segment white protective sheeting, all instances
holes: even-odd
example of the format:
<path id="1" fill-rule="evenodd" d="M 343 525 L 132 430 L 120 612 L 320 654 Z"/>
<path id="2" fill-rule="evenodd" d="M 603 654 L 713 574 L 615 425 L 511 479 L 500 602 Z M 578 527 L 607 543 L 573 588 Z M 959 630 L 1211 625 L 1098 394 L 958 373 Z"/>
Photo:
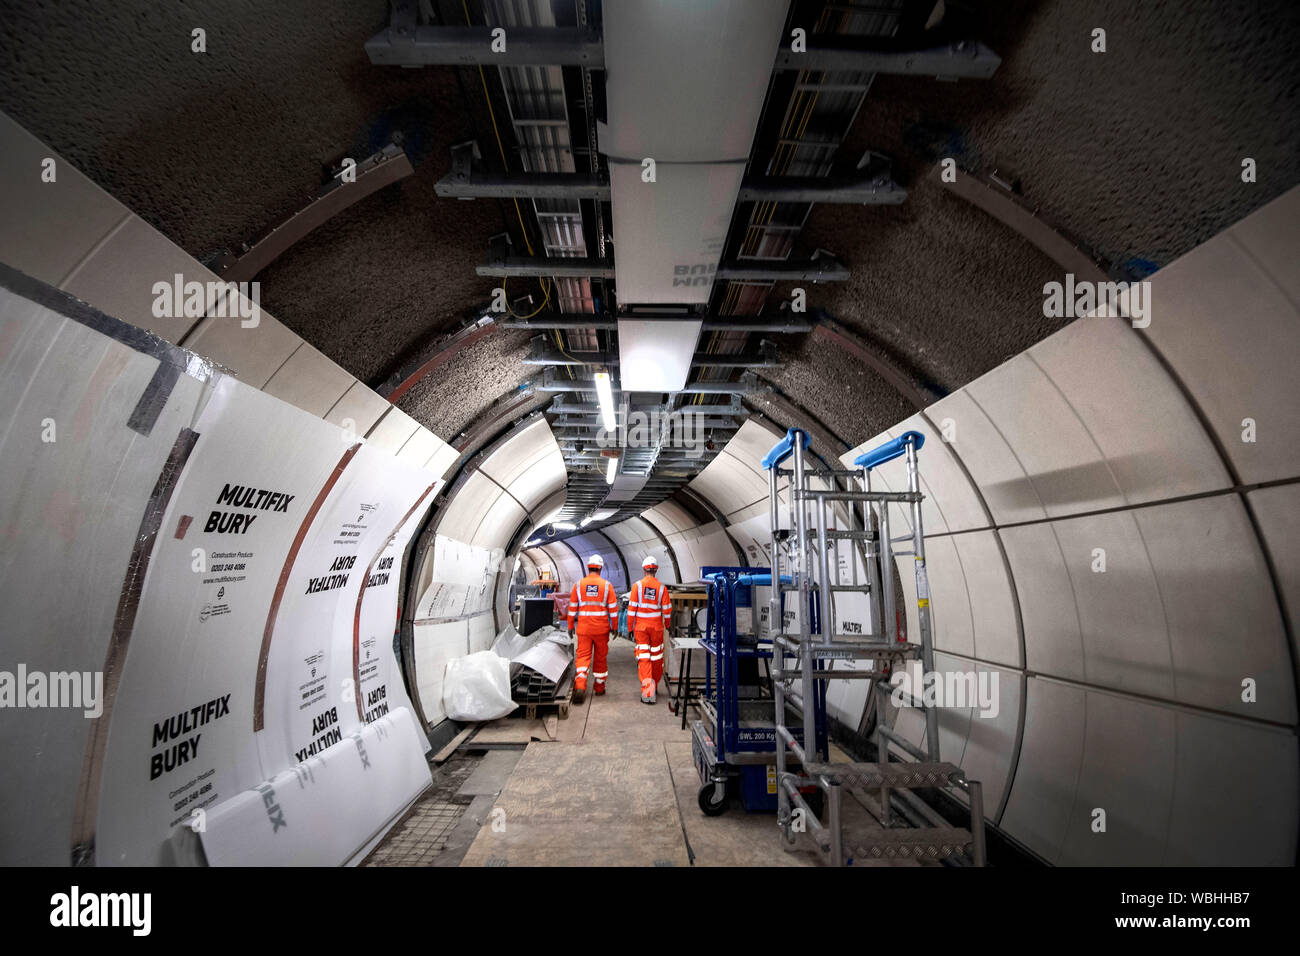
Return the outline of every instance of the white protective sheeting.
<path id="1" fill-rule="evenodd" d="M 0 668 L 14 676 L 20 664 L 32 672 L 85 674 L 92 689 L 98 673 L 101 687 L 88 702 L 92 717 L 105 706 L 103 674 L 124 581 L 128 581 L 133 551 L 156 484 L 181 429 L 189 425 L 202 399 L 203 380 L 181 373 L 147 435 L 126 426 L 160 362 L 9 291 L 0 288 L 0 339 L 6 343 L 0 361 L 0 506 L 7 543 L 0 566 L 0 582 L 6 594 L 22 597 L 7 603 L 0 645 L 4 653 Z M 0 864 L 66 866 L 71 858 L 74 814 L 86 739 L 92 725 L 83 707 L 12 708 L 5 707 L 0 762 L 10 771 L 0 776 Z"/>
<path id="2" fill-rule="evenodd" d="M 355 861 L 373 838 L 427 788 L 430 778 L 423 758 L 424 740 L 409 709 L 403 706 L 372 723 L 354 730 L 341 743 L 211 809 L 200 838 L 210 866 L 328 866 Z"/>
<path id="3" fill-rule="evenodd" d="M 24 562 L 4 565 L 5 585 L 25 597 L 11 609 L 3 649 L 30 671 L 90 673 L 103 692 L 83 706 L 25 709 L 8 719 L 4 756 L 21 790 L 0 786 L 6 821 L 40 818 L 45 825 L 0 832 L 0 856 L 6 862 L 65 864 L 73 857 L 111 865 L 171 862 L 171 837 L 195 817 L 309 760 L 407 704 L 393 648 L 398 590 L 391 574 L 415 519 L 436 488 L 430 475 L 356 442 L 356 436 L 222 374 L 196 358 L 26 280 L 20 282 L 47 305 L 0 290 L 0 316 L 6 348 L 0 395 L 14 415 L 51 428 L 4 428 L 0 506 L 23 545 Z M 352 852 L 374 836 L 429 781 L 420 741 L 392 754 L 390 765 L 409 785 L 376 796 L 366 815 L 336 819 L 333 835 Z M 335 800 L 342 775 L 316 780 L 318 800 Z M 352 800 L 380 781 L 373 775 L 347 785 Z M 311 860 L 342 864 L 348 856 L 321 847 Z M 161 363 L 179 371 L 174 383 L 156 375 Z M 58 737 L 71 745 L 52 749 L 39 742 Z"/>
<path id="4" fill-rule="evenodd" d="M 491 721 L 506 716 L 517 708 L 511 697 L 510 674 L 510 661 L 489 649 L 476 652 L 450 660 L 447 665 L 443 685 L 443 707 L 448 718 L 459 721 Z"/>
<path id="5" fill-rule="evenodd" d="M 103 756 L 95 853 L 106 863 L 158 863 L 162 839 L 199 809 L 206 810 L 324 752 L 405 699 L 395 659 L 371 670 L 370 662 L 392 657 L 397 596 L 391 580 L 394 537 L 410 531 L 412 517 L 435 491 L 427 473 L 366 446 L 346 444 L 346 433 L 245 385 L 224 377 L 194 425 L 198 437 L 163 517 L 130 637 L 130 651 L 115 674 L 118 690 Z M 364 597 L 373 584 L 374 615 L 388 629 L 362 633 Z M 351 833 L 359 845 L 374 834 Z"/>

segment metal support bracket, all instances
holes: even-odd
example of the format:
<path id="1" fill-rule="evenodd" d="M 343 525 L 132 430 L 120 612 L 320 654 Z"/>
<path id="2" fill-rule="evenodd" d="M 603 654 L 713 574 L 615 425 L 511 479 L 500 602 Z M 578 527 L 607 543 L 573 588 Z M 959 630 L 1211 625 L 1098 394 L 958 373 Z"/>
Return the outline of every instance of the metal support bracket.
<path id="1" fill-rule="evenodd" d="M 845 281 L 850 277 L 849 269 L 831 254 L 819 249 L 811 258 L 803 260 L 793 259 L 770 261 L 742 259 L 720 264 L 714 276 L 719 281 L 745 281 L 765 283 L 780 281 L 803 281 L 822 282 Z"/>
<path id="2" fill-rule="evenodd" d="M 595 69 L 604 69 L 603 43 L 598 33 L 590 28 L 538 27 L 440 26 L 412 25 L 409 18 L 400 18 L 395 8 L 390 25 L 366 41 L 365 50 L 372 64 L 408 67 L 439 65 L 466 66 L 579 66 Z M 402 0 L 398 7 L 410 5 L 414 0 Z"/>
<path id="3" fill-rule="evenodd" d="M 740 201 L 750 201 L 885 205 L 899 205 L 907 198 L 907 191 L 886 176 L 873 175 L 869 176 L 807 177 L 751 177 L 744 180 L 738 197 Z"/>
<path id="4" fill-rule="evenodd" d="M 853 72 L 932 76 L 943 79 L 987 79 L 995 73 L 1002 59 L 985 45 L 977 41 L 959 41 L 946 45 L 923 50 L 901 51 L 882 48 L 880 44 L 829 34 L 808 35 L 805 52 L 794 53 L 787 42 L 778 53 L 774 69 L 778 71 Z"/>
<path id="5" fill-rule="evenodd" d="M 589 173 L 495 173 L 481 168 L 475 161 L 482 157 L 476 142 L 471 141 L 452 145 L 452 170 L 435 184 L 435 192 L 439 197 L 467 199 L 488 198 L 542 198 L 610 200 L 610 186 Z"/>

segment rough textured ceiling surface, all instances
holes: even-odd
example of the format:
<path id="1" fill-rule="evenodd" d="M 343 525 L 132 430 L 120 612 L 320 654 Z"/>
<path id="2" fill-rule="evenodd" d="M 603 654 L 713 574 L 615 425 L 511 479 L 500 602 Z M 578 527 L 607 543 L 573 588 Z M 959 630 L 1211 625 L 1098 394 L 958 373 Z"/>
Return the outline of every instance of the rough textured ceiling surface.
<path id="1" fill-rule="evenodd" d="M 1167 2 L 1026 0 L 947 5 L 976 25 L 979 37 L 1004 58 L 993 80 L 947 84 L 924 78 L 879 77 L 846 146 L 885 152 L 911 194 L 903 207 L 816 207 L 798 245 L 833 249 L 854 269 L 849 283 L 813 288 L 809 299 L 923 380 L 948 390 L 969 381 L 1061 326 L 1042 315 L 1042 286 L 1062 271 L 1021 237 L 927 178 L 938 157 L 950 155 L 977 172 L 997 168 L 1018 178 L 1031 205 L 1130 275 L 1163 265 L 1300 181 L 1294 117 L 1300 104 L 1300 6 L 1289 0 Z M 487 300 L 492 283 L 473 273 L 490 236 L 506 228 L 500 204 L 436 199 L 432 186 L 449 168 L 448 147 L 485 130 L 476 71 L 371 67 L 361 44 L 387 21 L 384 0 L 330 4 L 241 0 L 167 4 L 130 0 L 110 5 L 0 0 L 0 107 L 189 252 L 203 259 L 297 210 L 322 181 L 322 167 L 370 153 L 399 130 L 416 165 L 415 175 L 335 217 L 262 273 L 263 302 L 272 313 L 358 377 L 373 384 Z M 787 367 L 769 380 L 851 444 L 892 424 L 906 412 L 886 383 L 824 343 L 790 341 Z M 402 407 L 442 436 L 451 437 L 533 371 L 512 361 L 526 349 L 526 336 L 495 334 L 461 351 L 452 366 L 402 399 Z M 1238 172 L 1244 155 L 1258 160 L 1259 182 L 1243 185 Z M 1087 46 L 1094 27 L 1107 29 L 1108 52 L 1094 55 Z M 193 27 L 207 30 L 208 54 L 189 52 Z"/>
<path id="2" fill-rule="evenodd" d="M 1300 112 L 1300 5 L 1290 2 L 1084 2 L 992 3 L 973 29 L 1004 61 L 991 81 L 950 84 L 909 77 L 878 76 L 845 148 L 878 150 L 894 158 L 895 176 L 911 190 L 901 207 L 816 206 L 801 240 L 810 248 L 826 246 L 852 265 L 852 279 L 823 293 L 820 302 L 840 321 L 909 360 L 922 376 L 948 389 L 959 387 L 1049 334 L 1066 322 L 1042 316 L 1043 283 L 1062 279 L 1062 269 L 1009 229 L 946 191 L 930 175 L 939 158 L 952 155 L 963 168 L 1020 180 L 1027 204 L 1113 265 L 1113 274 L 1140 277 L 1187 252 L 1300 181 L 1295 124 L 1282 119 Z M 1254 185 L 1241 182 L 1241 160 L 1254 157 L 1262 174 Z M 1090 50 L 1092 29 L 1106 29 L 1107 52 Z"/>
<path id="3" fill-rule="evenodd" d="M 462 91 L 456 71 L 384 69 L 370 65 L 362 43 L 388 23 L 386 0 L 338 3 L 266 2 L 159 3 L 143 0 L 114 4 L 21 2 L 0 3 L 0 107 L 193 256 L 203 260 L 254 235 L 304 206 L 325 179 L 324 169 L 349 156 L 360 161 L 399 133 L 417 171 L 411 177 L 353 206 L 313 232 L 258 276 L 267 310 L 356 376 L 372 384 L 385 378 L 399 360 L 488 300 L 491 284 L 473 274 L 491 235 L 505 229 L 499 204 L 437 199 L 433 184 L 448 171 L 451 144 L 473 138 L 479 88 Z M 206 30 L 207 54 L 191 53 L 191 29 Z"/>

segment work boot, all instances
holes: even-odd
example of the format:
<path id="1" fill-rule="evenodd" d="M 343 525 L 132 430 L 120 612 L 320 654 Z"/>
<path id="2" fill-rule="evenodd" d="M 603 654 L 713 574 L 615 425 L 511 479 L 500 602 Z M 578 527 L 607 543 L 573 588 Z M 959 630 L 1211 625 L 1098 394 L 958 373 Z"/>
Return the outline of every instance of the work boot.
<path id="1" fill-rule="evenodd" d="M 575 687 L 573 693 L 573 704 L 582 704 L 585 698 L 586 691 L 585 687 Z"/>
<path id="2" fill-rule="evenodd" d="M 603 696 L 606 691 L 605 685 L 601 684 L 596 684 L 594 691 L 594 695 L 599 696 Z"/>
<path id="3" fill-rule="evenodd" d="M 647 696 L 643 694 L 641 697 L 641 702 L 645 704 L 656 704 L 656 697 L 653 695 Z"/>

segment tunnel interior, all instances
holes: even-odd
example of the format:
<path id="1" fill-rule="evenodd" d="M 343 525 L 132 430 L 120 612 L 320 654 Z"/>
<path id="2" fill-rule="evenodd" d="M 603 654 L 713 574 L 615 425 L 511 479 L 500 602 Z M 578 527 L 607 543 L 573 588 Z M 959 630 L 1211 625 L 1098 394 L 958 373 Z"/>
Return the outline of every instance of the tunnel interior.
<path id="1" fill-rule="evenodd" d="M 448 716 L 449 675 L 516 627 L 516 599 L 545 576 L 566 596 L 600 554 L 604 578 L 626 595 L 654 558 L 659 581 L 684 595 L 714 568 L 768 570 L 804 529 L 773 514 L 768 453 L 790 435 L 823 495 L 858 489 L 864 453 L 912 440 L 921 501 L 909 504 L 909 452 L 869 470 L 872 491 L 894 496 L 872 515 L 846 501 L 830 507 L 829 568 L 863 581 L 887 564 L 888 595 L 832 594 L 821 614 L 853 635 L 926 645 L 934 673 L 964 675 L 992 696 L 936 710 L 935 753 L 981 787 L 928 792 L 919 812 L 990 834 L 996 863 L 1068 866 L 1294 866 L 1300 832 L 1297 615 L 1300 611 L 1300 149 L 1295 136 L 1300 9 L 1291 4 L 727 0 L 370 0 L 335 5 L 0 3 L 0 522 L 6 607 L 0 694 L 0 862 L 9 865 L 339 865 L 373 861 L 451 780 L 442 764 L 473 722 Z M 548 830 L 528 788 L 554 789 L 545 813 L 586 813 L 594 766 L 630 766 L 632 813 L 694 815 L 663 832 L 626 822 L 605 850 L 608 864 L 766 864 L 782 850 L 769 820 L 720 838 L 695 811 L 691 733 L 677 714 L 638 706 L 634 641 L 613 642 L 610 696 L 573 707 L 556 737 L 499 743 L 497 805 L 530 822 L 499 838 L 486 818 L 469 830 L 465 864 L 578 862 L 583 830 Z M 883 718 L 902 760 L 930 746 L 925 709 L 878 704 L 881 683 L 848 677 L 824 682 L 834 748 L 858 763 L 879 759 Z M 901 543 L 890 555 L 873 562 L 862 548 L 884 526 Z M 774 504 L 786 514 L 804 500 L 782 486 Z M 794 568 L 830 594 L 829 571 Z"/>

